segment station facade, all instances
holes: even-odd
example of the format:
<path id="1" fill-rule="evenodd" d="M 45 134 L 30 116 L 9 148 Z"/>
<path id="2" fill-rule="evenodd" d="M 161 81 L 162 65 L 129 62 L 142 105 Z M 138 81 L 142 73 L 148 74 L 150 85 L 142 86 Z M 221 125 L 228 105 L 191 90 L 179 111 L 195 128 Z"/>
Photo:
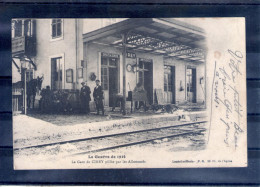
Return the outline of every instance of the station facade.
<path id="1" fill-rule="evenodd" d="M 22 80 L 26 74 L 27 80 L 40 76 L 44 76 L 42 87 L 50 86 L 52 90 L 63 89 L 80 89 L 82 81 L 86 81 L 93 92 L 95 85 L 95 80 L 99 79 L 104 90 L 104 100 L 105 106 L 111 106 L 112 93 L 121 93 L 128 97 L 128 92 L 133 90 L 138 82 L 142 83 L 147 92 L 148 102 L 151 104 L 155 102 L 155 97 L 156 93 L 161 95 L 162 102 L 170 104 L 194 103 L 203 104 L 206 96 L 205 89 L 205 58 L 206 52 L 204 31 L 200 28 L 171 19 L 78 19 L 38 19 L 31 20 L 35 42 L 32 44 L 35 50 L 35 54 L 29 53 L 19 52 L 18 42 L 14 43 L 15 40 L 26 36 L 25 28 L 27 23 L 24 19 L 21 24 L 23 32 L 17 34 L 17 28 L 13 29 L 13 77 L 21 77 Z M 20 70 L 25 68 L 25 73 Z M 18 20 L 13 24 L 17 24 Z M 16 79 L 13 82 L 20 80 Z"/>

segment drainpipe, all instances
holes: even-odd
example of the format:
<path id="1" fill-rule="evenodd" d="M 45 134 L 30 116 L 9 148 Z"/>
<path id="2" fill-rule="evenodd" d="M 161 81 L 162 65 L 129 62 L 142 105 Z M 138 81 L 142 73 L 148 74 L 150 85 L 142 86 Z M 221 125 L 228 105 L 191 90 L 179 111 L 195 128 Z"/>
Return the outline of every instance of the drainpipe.
<path id="1" fill-rule="evenodd" d="M 126 43 L 127 33 L 123 33 L 122 36 L 123 54 L 122 52 L 123 58 L 123 104 L 122 102 L 123 108 L 122 106 L 123 110 L 123 115 L 127 114 L 126 113 Z"/>
<path id="2" fill-rule="evenodd" d="M 76 50 L 75 48 L 76 56 L 76 64 L 75 77 L 76 75 L 74 89 L 76 89 L 78 84 L 78 21 L 79 20 L 75 19 L 75 38 L 76 42 L 75 40 Z"/>
<path id="3" fill-rule="evenodd" d="M 205 99 L 204 97 L 205 106 L 205 110 L 207 107 L 207 85 L 206 87 L 207 83 L 206 81 L 207 79 L 207 72 L 206 74 L 207 70 L 207 61 L 206 63 L 207 59 L 207 51 L 206 49 L 204 56 L 204 63 L 205 63 L 204 67 L 205 65 L 204 72 L 205 70 L 204 75 L 205 78 L 204 83 L 204 90 L 205 94 L 204 92 Z"/>
<path id="4" fill-rule="evenodd" d="M 26 68 L 24 71 L 24 113 L 26 116 L 27 112 L 27 85 L 26 72 Z"/>

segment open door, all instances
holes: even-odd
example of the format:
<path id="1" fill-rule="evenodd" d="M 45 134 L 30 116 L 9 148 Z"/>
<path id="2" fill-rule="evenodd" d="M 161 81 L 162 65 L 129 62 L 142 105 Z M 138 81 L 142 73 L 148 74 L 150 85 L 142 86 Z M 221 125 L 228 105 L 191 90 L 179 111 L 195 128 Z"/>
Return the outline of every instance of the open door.
<path id="1" fill-rule="evenodd" d="M 186 76 L 187 86 L 186 85 L 187 93 L 187 99 L 189 102 L 196 103 L 196 89 L 197 91 L 196 86 L 196 68 L 194 68 L 188 67 L 186 72 Z"/>

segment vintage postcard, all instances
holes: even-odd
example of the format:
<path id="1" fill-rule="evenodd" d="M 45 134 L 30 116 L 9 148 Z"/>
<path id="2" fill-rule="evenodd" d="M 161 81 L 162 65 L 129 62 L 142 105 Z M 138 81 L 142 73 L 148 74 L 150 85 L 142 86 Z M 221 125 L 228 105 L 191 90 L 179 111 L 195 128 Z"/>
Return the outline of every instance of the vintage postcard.
<path id="1" fill-rule="evenodd" d="M 61 169 L 128 168 L 177 168 L 218 167 L 247 167 L 247 132 L 245 18 L 233 18 L 165 18 L 57 19 L 12 19 L 12 87 L 14 169 Z"/>

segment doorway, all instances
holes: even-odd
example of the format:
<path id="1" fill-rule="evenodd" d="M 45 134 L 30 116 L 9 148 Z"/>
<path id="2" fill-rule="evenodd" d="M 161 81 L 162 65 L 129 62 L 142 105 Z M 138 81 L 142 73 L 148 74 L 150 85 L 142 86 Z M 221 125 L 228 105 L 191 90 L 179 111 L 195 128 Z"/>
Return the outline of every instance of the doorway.
<path id="1" fill-rule="evenodd" d="M 143 86 L 147 93 L 147 97 L 148 101 L 149 104 L 153 104 L 153 64 L 152 60 L 146 59 L 139 59 L 138 68 L 138 79 L 137 84 L 138 82 L 142 83 Z"/>
<path id="2" fill-rule="evenodd" d="M 164 68 L 164 99 L 165 103 L 171 104 L 175 104 L 176 103 L 175 90 L 175 66 L 171 66 L 165 65 Z"/>
<path id="3" fill-rule="evenodd" d="M 186 89 L 187 97 L 187 101 L 194 103 L 196 103 L 196 68 L 194 68 L 188 67 L 186 71 L 186 82 L 187 86 L 186 87 L 187 91 Z"/>
<path id="4" fill-rule="evenodd" d="M 63 75 L 63 63 L 61 61 L 62 57 L 57 57 L 59 58 L 51 58 L 51 89 L 54 90 L 58 90 L 62 89 Z"/>
<path id="5" fill-rule="evenodd" d="M 101 61 L 101 84 L 104 91 L 104 99 L 105 105 L 107 105 L 110 107 L 114 106 L 113 105 L 113 99 L 115 95 L 115 94 L 119 93 L 119 70 L 118 72 L 119 66 L 118 68 L 119 65 L 118 60 L 119 62 L 119 58 L 112 57 L 106 56 L 102 56 Z"/>

